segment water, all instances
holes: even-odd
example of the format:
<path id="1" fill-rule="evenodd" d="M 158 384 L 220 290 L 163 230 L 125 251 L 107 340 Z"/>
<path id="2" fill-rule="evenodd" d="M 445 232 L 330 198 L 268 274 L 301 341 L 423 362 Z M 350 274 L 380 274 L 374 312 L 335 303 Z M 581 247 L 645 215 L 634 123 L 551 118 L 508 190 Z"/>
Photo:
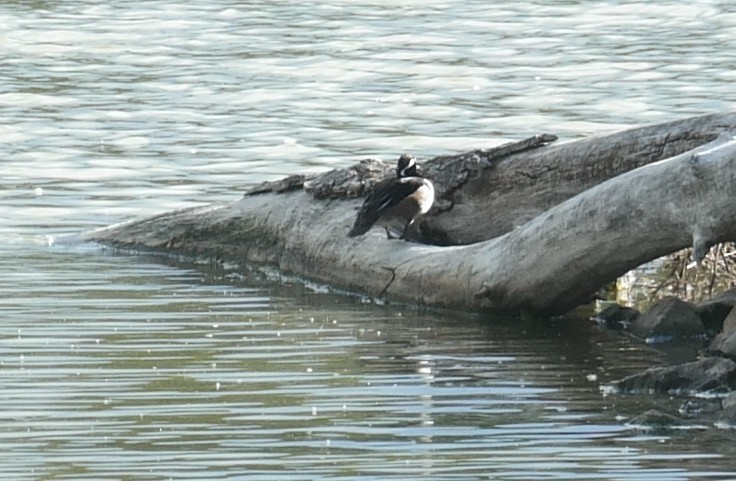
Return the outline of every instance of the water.
<path id="1" fill-rule="evenodd" d="M 390 159 L 405 151 L 426 157 L 493 145 L 545 131 L 569 140 L 637 125 L 735 108 L 736 7 L 726 1 L 642 2 L 401 2 L 331 0 L 327 2 L 6 2 L 0 6 L 0 202 L 0 421 L 0 477 L 11 480 L 326 479 L 734 479 L 732 432 L 710 428 L 651 434 L 628 429 L 624 421 L 654 406 L 673 413 L 682 400 L 659 397 L 602 395 L 599 385 L 664 360 L 664 354 L 576 321 L 526 323 L 511 319 L 484 320 L 455 314 L 418 311 L 405 306 L 381 306 L 255 272 L 54 242 L 60 236 L 170 209 L 237 198 L 246 185 L 296 172 L 317 172 L 372 156 Z"/>

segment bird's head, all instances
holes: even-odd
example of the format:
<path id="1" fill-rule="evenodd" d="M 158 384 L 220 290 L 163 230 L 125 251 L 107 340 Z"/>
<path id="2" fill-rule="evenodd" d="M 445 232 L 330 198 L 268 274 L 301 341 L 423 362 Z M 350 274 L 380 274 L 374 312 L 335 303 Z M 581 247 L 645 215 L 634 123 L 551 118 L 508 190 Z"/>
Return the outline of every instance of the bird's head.
<path id="1" fill-rule="evenodd" d="M 397 164 L 396 170 L 397 174 L 397 178 L 410 177 L 419 176 L 417 171 L 419 167 L 414 157 L 408 154 L 402 154 L 399 158 Z"/>

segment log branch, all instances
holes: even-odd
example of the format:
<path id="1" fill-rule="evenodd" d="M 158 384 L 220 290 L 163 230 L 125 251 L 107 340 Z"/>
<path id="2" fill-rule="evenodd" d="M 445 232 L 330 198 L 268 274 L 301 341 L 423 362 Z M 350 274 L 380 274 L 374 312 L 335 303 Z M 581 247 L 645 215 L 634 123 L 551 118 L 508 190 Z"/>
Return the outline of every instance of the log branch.
<path id="1" fill-rule="evenodd" d="M 520 226 L 554 206 L 606 180 L 639 167 L 684 153 L 714 140 L 720 133 L 736 127 L 736 113 L 722 113 L 701 116 L 667 123 L 627 130 L 608 135 L 596 136 L 570 143 L 558 143 L 539 149 L 531 149 L 495 162 L 494 168 L 483 170 L 480 176 L 471 180 L 450 199 L 454 208 L 447 212 L 440 212 L 428 222 L 427 231 L 445 240 L 448 245 L 476 243 L 504 234 Z"/>

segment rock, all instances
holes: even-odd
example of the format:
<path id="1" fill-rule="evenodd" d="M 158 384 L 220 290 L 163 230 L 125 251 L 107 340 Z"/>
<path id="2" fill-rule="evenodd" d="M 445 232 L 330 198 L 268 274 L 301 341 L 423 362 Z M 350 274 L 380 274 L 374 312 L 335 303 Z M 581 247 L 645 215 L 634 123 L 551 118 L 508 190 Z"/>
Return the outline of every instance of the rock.
<path id="1" fill-rule="evenodd" d="M 696 309 L 705 327 L 714 332 L 722 331 L 724 325 L 724 321 L 736 304 L 736 289 L 731 289 L 719 294 L 706 301 L 702 302 L 697 305 Z M 734 315 L 733 324 L 736 329 L 736 315 Z"/>
<path id="2" fill-rule="evenodd" d="M 708 348 L 708 352 L 714 354 L 736 359 L 736 330 L 731 330 L 729 333 L 723 332 L 717 335 L 713 340 Z"/>
<path id="3" fill-rule="evenodd" d="M 724 410 L 727 409 L 734 409 L 736 412 L 736 392 L 731 392 L 727 397 L 722 400 L 722 407 Z"/>
<path id="4" fill-rule="evenodd" d="M 721 329 L 721 333 L 725 335 L 729 335 L 736 332 L 736 309 L 732 308 L 724 320 Z"/>
<path id="5" fill-rule="evenodd" d="M 688 417 L 696 417 L 702 414 L 706 410 L 701 402 L 693 400 L 687 400 L 682 403 L 678 409 L 678 414 Z"/>
<path id="6" fill-rule="evenodd" d="M 633 334 L 643 339 L 662 338 L 662 341 L 691 338 L 705 334 L 704 327 L 693 305 L 676 297 L 666 297 L 661 300 L 633 322 L 632 327 Z"/>
<path id="7" fill-rule="evenodd" d="M 698 399 L 687 399 L 678 407 L 678 414 L 684 419 L 699 419 L 711 417 L 712 418 L 722 410 L 721 399 L 714 398 L 706 399 L 700 398 Z"/>
<path id="8" fill-rule="evenodd" d="M 708 348 L 708 352 L 736 359 L 736 309 L 732 308 L 722 323 L 722 330 L 713 340 Z"/>
<path id="9" fill-rule="evenodd" d="M 633 308 L 615 304 L 606 308 L 596 315 L 594 316 L 593 320 L 602 325 L 610 329 L 628 329 L 633 321 L 640 316 L 640 312 Z"/>
<path id="10" fill-rule="evenodd" d="M 630 420 L 629 422 L 625 423 L 626 426 L 638 429 L 653 430 L 658 431 L 676 428 L 686 425 L 681 419 L 673 415 L 665 413 L 656 409 L 651 409 Z"/>
<path id="11" fill-rule="evenodd" d="M 723 428 L 727 428 L 731 429 L 736 428 L 736 392 L 731 392 L 722 402 L 722 409 L 716 426 Z"/>
<path id="12" fill-rule="evenodd" d="M 676 394 L 709 391 L 715 391 L 726 392 L 736 388 L 736 362 L 730 359 L 718 357 L 707 357 L 697 361 L 666 367 L 651 368 L 641 373 L 632 375 L 612 383 L 612 387 L 621 392 L 633 393 L 638 392 L 650 392 Z"/>

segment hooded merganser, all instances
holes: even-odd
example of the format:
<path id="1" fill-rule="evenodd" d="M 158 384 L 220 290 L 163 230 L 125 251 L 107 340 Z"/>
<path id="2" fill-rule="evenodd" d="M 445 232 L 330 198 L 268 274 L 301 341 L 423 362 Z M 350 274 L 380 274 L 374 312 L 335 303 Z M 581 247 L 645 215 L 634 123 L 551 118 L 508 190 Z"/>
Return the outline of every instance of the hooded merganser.
<path id="1" fill-rule="evenodd" d="M 396 178 L 391 178 L 379 182 L 368 196 L 358 214 L 354 224 L 348 235 L 352 237 L 365 234 L 377 221 L 384 225 L 388 238 L 392 238 L 387 224 L 397 220 L 404 222 L 403 234 L 398 238 L 405 239 L 410 227 L 418 217 L 428 212 L 434 201 L 434 188 L 432 182 L 420 176 L 417 171 L 418 167 L 415 158 L 407 154 L 403 154 L 399 157 L 396 169 Z"/>

